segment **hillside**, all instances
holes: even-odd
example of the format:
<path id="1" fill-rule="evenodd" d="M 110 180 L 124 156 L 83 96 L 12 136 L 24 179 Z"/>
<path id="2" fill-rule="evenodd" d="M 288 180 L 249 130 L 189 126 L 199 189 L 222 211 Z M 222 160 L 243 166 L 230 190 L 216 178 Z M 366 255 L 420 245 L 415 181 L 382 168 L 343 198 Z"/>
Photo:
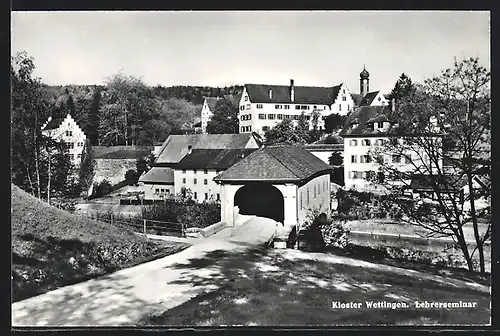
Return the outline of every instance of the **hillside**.
<path id="1" fill-rule="evenodd" d="M 81 217 L 53 207 L 42 201 L 31 196 L 12 184 L 11 199 L 12 249 L 13 264 L 12 271 L 14 301 L 55 289 L 61 286 L 77 282 L 180 251 L 188 246 L 187 244 L 149 240 L 126 229 Z"/>

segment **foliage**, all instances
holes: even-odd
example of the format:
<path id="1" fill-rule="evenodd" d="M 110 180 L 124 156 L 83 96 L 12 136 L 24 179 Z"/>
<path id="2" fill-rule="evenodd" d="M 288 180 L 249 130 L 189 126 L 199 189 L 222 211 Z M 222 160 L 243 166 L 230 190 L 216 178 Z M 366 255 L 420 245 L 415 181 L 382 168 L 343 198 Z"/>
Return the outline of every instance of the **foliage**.
<path id="1" fill-rule="evenodd" d="M 79 183 L 82 190 L 87 191 L 91 186 L 94 177 L 95 171 L 95 166 L 96 164 L 94 158 L 93 150 L 90 139 L 87 139 L 84 145 L 84 148 L 82 154 L 82 160 L 79 169 Z"/>
<path id="2" fill-rule="evenodd" d="M 210 134 L 231 134 L 238 133 L 239 124 L 238 113 L 238 106 L 234 102 L 229 99 L 219 99 L 216 103 L 215 110 L 212 116 L 207 125 L 207 132 Z"/>
<path id="3" fill-rule="evenodd" d="M 295 128 L 291 119 L 284 119 L 272 128 L 265 132 L 265 145 L 269 145 L 284 144 L 291 145 L 295 144 L 301 145 L 306 143 L 306 136 L 300 129 L 298 130 Z"/>
<path id="4" fill-rule="evenodd" d="M 140 177 L 136 170 L 132 169 L 131 169 L 126 172 L 124 177 L 127 184 L 130 185 L 135 185 L 138 181 L 139 177 Z"/>
<path id="5" fill-rule="evenodd" d="M 475 253 L 479 254 L 479 271 L 485 272 L 483 243 L 491 236 L 491 222 L 486 223 L 487 229 L 483 235 L 479 234 L 478 217 L 490 212 L 491 182 L 491 133 L 490 72 L 480 65 L 478 58 L 468 58 L 460 62 L 455 61 L 453 68 L 443 70 L 441 74 L 425 81 L 423 85 L 417 85 L 414 93 L 401 99 L 394 114 L 390 118 L 399 122 L 392 129 L 397 134 L 415 134 L 427 136 L 401 136 L 400 141 L 389 141 L 380 150 L 372 152 L 373 156 L 381 158 L 397 155 L 415 158 L 410 160 L 411 170 L 407 172 L 401 172 L 397 166 L 388 163 L 388 160 L 379 160 L 381 172 L 389 177 L 383 185 L 393 192 L 409 186 L 412 180 L 419 179 L 435 198 L 431 201 L 425 193 L 414 194 L 414 199 L 410 202 L 404 200 L 397 193 L 393 193 L 393 201 L 408 219 L 411 223 L 427 228 L 430 236 L 441 237 L 451 237 L 462 252 L 470 270 L 475 269 L 472 260 Z M 472 247 L 465 241 L 463 226 L 471 223 L 474 231 L 476 247 Z M 481 201 L 485 204 L 482 208 L 477 208 Z M 438 133 L 443 133 L 443 138 L 434 135 Z"/>
<path id="6" fill-rule="evenodd" d="M 207 202 L 199 203 L 192 199 L 188 191 L 184 197 L 181 193 L 174 198 L 166 199 L 163 204 L 155 204 L 155 205 L 143 208 L 142 216 L 146 219 L 177 223 L 182 223 L 187 224 L 188 227 L 194 227 L 203 228 L 218 222 L 221 220 L 220 213 L 220 204 L 216 202 Z"/>
<path id="7" fill-rule="evenodd" d="M 388 97 L 390 100 L 394 99 L 398 103 L 402 99 L 406 99 L 412 96 L 415 92 L 417 88 L 413 83 L 410 77 L 403 72 L 395 84 L 395 85 Z"/>
<path id="8" fill-rule="evenodd" d="M 302 228 L 307 231 L 314 232 L 319 232 L 321 239 L 321 243 L 326 247 L 331 247 L 344 248 L 348 246 L 349 242 L 348 236 L 350 231 L 345 226 L 345 219 L 339 218 L 334 218 L 329 214 L 322 213 L 317 209 L 311 209 L 306 216 L 306 221 L 303 223 Z"/>
<path id="9" fill-rule="evenodd" d="M 335 151 L 334 151 L 329 158 L 329 164 L 332 166 L 338 166 L 343 165 L 343 156 L 341 152 Z"/>
<path id="10" fill-rule="evenodd" d="M 328 144 L 343 144 L 344 141 L 343 140 L 340 136 L 338 136 L 330 134 L 323 140 L 323 143 Z"/>
<path id="11" fill-rule="evenodd" d="M 351 220 L 378 219 L 389 218 L 396 220 L 401 220 L 403 216 L 403 211 L 392 202 L 392 198 L 387 195 L 378 195 L 371 193 L 352 190 L 344 190 L 340 189 L 332 196 L 337 198 L 338 204 L 337 212 L 339 217 Z"/>
<path id="12" fill-rule="evenodd" d="M 346 117 L 341 115 L 337 113 L 332 113 L 326 117 L 325 124 L 325 131 L 326 133 L 330 133 L 343 127 L 344 123 L 345 123 Z"/>
<path id="13" fill-rule="evenodd" d="M 112 186 L 110 182 L 105 179 L 98 183 L 94 183 L 93 190 L 93 195 L 92 193 L 93 198 L 98 198 L 107 195 L 112 192 Z"/>

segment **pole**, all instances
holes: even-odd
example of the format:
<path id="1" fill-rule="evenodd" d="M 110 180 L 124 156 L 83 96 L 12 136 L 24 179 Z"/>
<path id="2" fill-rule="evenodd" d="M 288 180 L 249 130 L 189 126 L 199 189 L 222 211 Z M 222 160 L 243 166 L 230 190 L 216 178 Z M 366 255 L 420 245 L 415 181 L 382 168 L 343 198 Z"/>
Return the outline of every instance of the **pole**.
<path id="1" fill-rule="evenodd" d="M 143 219 L 143 227 L 144 233 L 146 236 L 146 219 Z"/>

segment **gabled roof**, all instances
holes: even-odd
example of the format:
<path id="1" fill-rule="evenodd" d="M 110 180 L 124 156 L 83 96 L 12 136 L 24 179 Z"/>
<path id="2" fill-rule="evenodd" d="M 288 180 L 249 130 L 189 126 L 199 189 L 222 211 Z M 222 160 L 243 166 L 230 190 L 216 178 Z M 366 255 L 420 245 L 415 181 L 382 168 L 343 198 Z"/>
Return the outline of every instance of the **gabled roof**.
<path id="1" fill-rule="evenodd" d="M 432 191 L 434 185 L 439 186 L 439 190 L 445 190 L 449 187 L 449 190 L 458 190 L 462 188 L 466 185 L 465 179 L 460 177 L 448 175 L 444 175 L 445 184 L 439 182 L 439 175 L 435 175 L 413 174 L 410 184 L 410 188 L 417 191 L 421 190 L 424 191 Z"/>
<path id="2" fill-rule="evenodd" d="M 217 101 L 221 98 L 217 97 L 205 97 L 205 101 L 206 101 L 208 106 L 211 111 L 214 111 Z"/>
<path id="3" fill-rule="evenodd" d="M 343 128 L 339 135 L 343 137 L 347 136 L 371 134 L 377 134 L 382 133 L 369 128 L 368 125 L 370 120 L 382 120 L 381 115 L 387 117 L 391 112 L 390 107 L 386 106 L 363 106 L 360 107 L 348 116 L 345 123 Z M 357 121 L 359 125 L 355 128 L 352 128 L 353 121 Z"/>
<path id="4" fill-rule="evenodd" d="M 230 167 L 243 158 L 246 157 L 256 150 L 258 148 L 242 148 L 240 149 L 196 149 L 186 156 L 178 163 L 174 165 L 174 169 L 217 169 L 224 170 Z"/>
<path id="5" fill-rule="evenodd" d="M 59 128 L 59 127 L 63 122 L 66 119 L 64 118 L 54 118 L 56 119 L 51 119 L 44 128 L 43 130 L 50 130 Z"/>
<path id="6" fill-rule="evenodd" d="M 214 181 L 281 181 L 298 182 L 309 178 L 318 173 L 331 171 L 331 167 L 315 156 L 303 148 L 296 146 L 282 145 L 284 146 L 274 146 L 264 147 L 254 152 L 214 178 Z"/>
<path id="7" fill-rule="evenodd" d="M 375 92 L 370 92 L 365 95 L 361 101 L 359 105 L 360 106 L 370 106 L 380 91 L 373 91 Z"/>
<path id="8" fill-rule="evenodd" d="M 150 183 L 174 184 L 174 171 L 172 168 L 164 167 L 152 167 L 148 172 L 140 177 L 139 182 Z"/>
<path id="9" fill-rule="evenodd" d="M 241 134 L 199 134 L 177 135 L 170 135 L 160 149 L 154 165 L 169 164 L 174 164 L 179 162 L 182 158 L 188 154 L 190 145 L 193 149 L 233 149 L 250 147 L 250 141 L 256 137 L 249 133 L 243 133 Z"/>
<path id="10" fill-rule="evenodd" d="M 294 86 L 294 102 L 291 101 L 291 97 L 290 86 L 280 85 L 254 84 L 246 84 L 245 87 L 252 103 L 283 103 L 306 104 L 331 105 L 337 97 L 341 87 L 341 84 L 333 87 L 320 87 L 298 86 Z M 272 90 L 272 98 L 269 97 L 269 90 Z"/>

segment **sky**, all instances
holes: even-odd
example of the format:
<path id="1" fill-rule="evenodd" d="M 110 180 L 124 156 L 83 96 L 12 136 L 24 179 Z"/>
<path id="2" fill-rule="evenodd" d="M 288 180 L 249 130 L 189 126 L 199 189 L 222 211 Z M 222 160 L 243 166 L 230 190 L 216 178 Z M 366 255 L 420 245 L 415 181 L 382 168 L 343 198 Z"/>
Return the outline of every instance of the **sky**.
<path id="1" fill-rule="evenodd" d="M 103 84 L 108 77 L 119 72 L 141 78 L 148 85 L 172 86 L 177 85 L 224 86 L 249 83 L 287 85 L 292 78 L 297 86 L 333 86 L 344 82 L 353 93 L 359 93 L 359 74 L 365 65 L 370 74 L 370 91 L 381 90 L 388 94 L 403 71 L 415 82 L 421 82 L 453 64 L 455 58 L 478 57 L 483 65 L 490 69 L 490 13 L 485 11 L 419 11 L 212 11 L 82 11 L 78 12 L 11 12 L 11 53 L 25 51 L 35 59 L 35 75 L 48 85 L 85 84 Z"/>

